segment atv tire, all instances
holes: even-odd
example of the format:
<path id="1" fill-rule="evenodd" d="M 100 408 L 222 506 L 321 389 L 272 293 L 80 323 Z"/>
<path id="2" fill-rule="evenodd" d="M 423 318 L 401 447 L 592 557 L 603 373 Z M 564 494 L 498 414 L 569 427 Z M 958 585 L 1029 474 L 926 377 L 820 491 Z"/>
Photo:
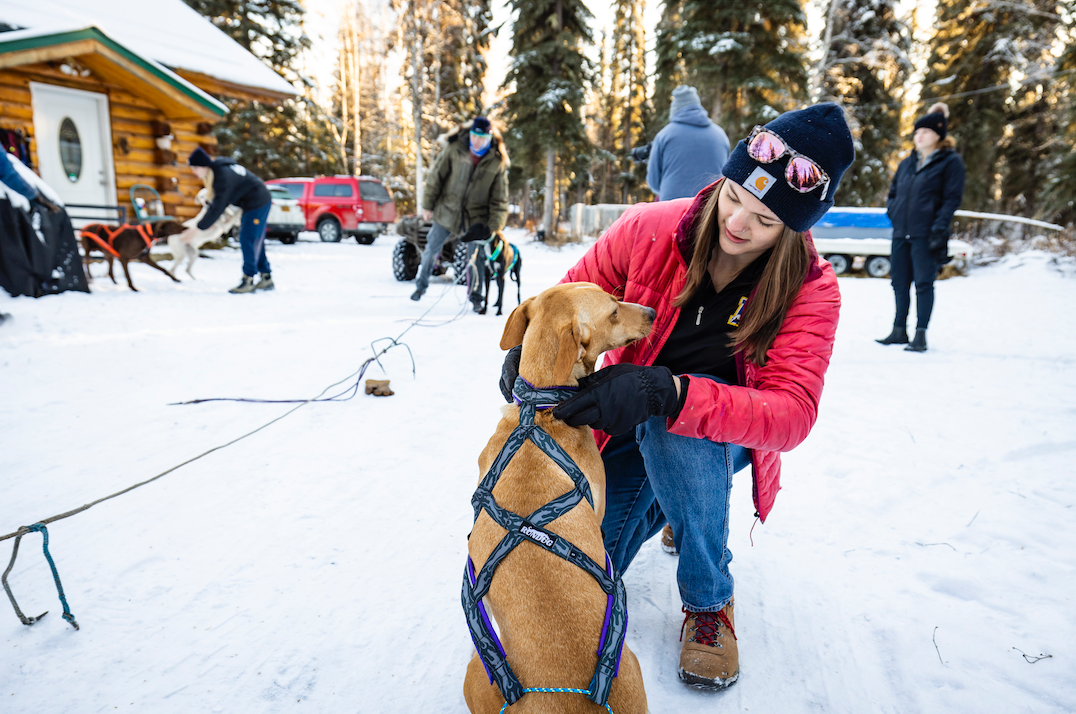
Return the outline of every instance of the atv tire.
<path id="1" fill-rule="evenodd" d="M 416 247 L 405 238 L 401 238 L 393 249 L 392 265 L 395 278 L 399 281 L 411 281 L 416 277 L 419 267 L 421 258 Z"/>

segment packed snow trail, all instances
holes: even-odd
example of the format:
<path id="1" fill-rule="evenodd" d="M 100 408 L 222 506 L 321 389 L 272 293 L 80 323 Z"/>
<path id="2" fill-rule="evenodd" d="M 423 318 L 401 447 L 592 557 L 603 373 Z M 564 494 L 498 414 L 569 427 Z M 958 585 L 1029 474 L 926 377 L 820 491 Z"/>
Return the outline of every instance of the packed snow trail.
<path id="1" fill-rule="evenodd" d="M 734 688 L 717 695 L 685 688 L 676 678 L 681 620 L 673 558 L 649 542 L 626 575 L 630 613 L 629 644 L 641 660 L 651 711 L 1064 712 L 1076 710 L 1076 565 L 1071 458 L 1076 450 L 1076 335 L 1068 318 L 1076 307 L 1076 281 L 1040 253 L 1029 253 L 939 284 L 929 352 L 919 355 L 873 343 L 891 326 L 892 295 L 887 281 L 842 277 L 842 319 L 817 425 L 807 441 L 784 458 L 783 487 L 771 518 L 747 541 L 753 515 L 748 474 L 737 475 L 730 525 L 743 675 Z M 418 372 L 401 349 L 382 358 L 396 396 L 309 406 L 256 435 L 133 492 L 50 526 L 50 545 L 81 632 L 59 619 L 53 579 L 36 543 L 28 541 L 9 579 L 25 613 L 54 612 L 31 628 L 0 607 L 0 712 L 151 711 L 465 712 L 461 681 L 472 649 L 458 600 L 479 453 L 499 420 L 502 317 L 470 315 L 454 323 L 408 333 Z M 222 403 L 170 408 L 168 403 L 215 395 L 283 399 L 315 393 L 371 356 L 369 340 L 399 333 L 447 284 L 435 280 L 422 303 L 408 301 L 412 286 L 391 278 L 391 236 L 374 243 L 268 245 L 278 290 L 265 295 L 227 295 L 241 265 L 237 251 L 198 262 L 198 280 L 178 283 L 135 265 L 139 294 L 98 278 L 92 295 L 68 294 L 35 300 L 0 297 L 0 310 L 15 316 L 0 329 L 0 533 L 118 490 L 254 428 L 286 410 L 280 406 Z M 587 246 L 553 250 L 515 235 L 525 256 L 524 298 L 556 282 Z M 447 319 L 468 305 L 462 288 L 454 287 L 429 318 Z M 1018 652 L 1053 656 L 1032 664 Z"/>

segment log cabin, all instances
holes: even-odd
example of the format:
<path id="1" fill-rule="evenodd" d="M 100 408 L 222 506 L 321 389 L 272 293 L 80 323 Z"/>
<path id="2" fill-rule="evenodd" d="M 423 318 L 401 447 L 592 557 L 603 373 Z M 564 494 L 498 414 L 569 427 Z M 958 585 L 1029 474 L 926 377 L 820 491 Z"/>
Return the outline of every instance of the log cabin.
<path id="1" fill-rule="evenodd" d="M 186 157 L 199 145 L 213 155 L 218 153 L 212 127 L 229 111 L 218 96 L 275 103 L 297 94 L 294 88 L 277 73 L 180 0 L 0 0 L 0 144 L 33 167 L 66 203 L 126 207 L 128 217 L 133 217 L 129 196 L 131 185 L 146 184 L 158 190 L 167 213 L 182 220 L 197 215 L 195 195 L 202 185 L 186 167 Z"/>

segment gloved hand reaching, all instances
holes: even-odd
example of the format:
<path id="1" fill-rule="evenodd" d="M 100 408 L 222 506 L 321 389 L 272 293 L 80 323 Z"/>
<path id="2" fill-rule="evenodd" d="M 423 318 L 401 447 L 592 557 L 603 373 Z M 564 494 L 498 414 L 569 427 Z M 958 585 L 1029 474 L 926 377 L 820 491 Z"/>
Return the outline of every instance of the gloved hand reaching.
<path id="1" fill-rule="evenodd" d="M 491 235 L 491 231 L 487 225 L 483 223 L 475 223 L 459 238 L 460 242 L 466 243 L 478 241 L 484 241 L 489 239 Z"/>
<path id="2" fill-rule="evenodd" d="M 46 197 L 43 193 L 39 192 L 34 201 L 53 214 L 61 212 L 61 208 Z"/>
<path id="3" fill-rule="evenodd" d="M 512 392 L 518 374 L 522 350 L 522 345 L 517 345 L 509 350 L 506 355 L 502 368 L 502 372 L 499 384 L 500 390 L 507 403 L 512 403 L 513 399 Z"/>
<path id="4" fill-rule="evenodd" d="M 613 435 L 624 434 L 653 416 L 676 417 L 682 408 L 688 385 L 688 378 L 681 378 L 681 394 L 677 394 L 676 381 L 668 367 L 642 366 L 630 364 L 617 364 L 603 369 L 579 380 L 580 392 L 553 409 L 553 416 L 564 421 L 570 426 L 589 425 Z"/>

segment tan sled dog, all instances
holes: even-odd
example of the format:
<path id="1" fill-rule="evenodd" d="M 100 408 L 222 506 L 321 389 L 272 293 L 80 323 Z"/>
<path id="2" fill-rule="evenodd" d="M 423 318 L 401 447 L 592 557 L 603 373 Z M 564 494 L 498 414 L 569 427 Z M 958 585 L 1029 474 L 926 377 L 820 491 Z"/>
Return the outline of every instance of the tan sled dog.
<path id="1" fill-rule="evenodd" d="M 588 689 L 598 659 L 597 651 L 608 599 L 593 577 L 580 568 L 530 543 L 521 543 L 496 569 L 486 603 L 497 624 L 507 659 L 523 687 Z M 500 345 L 503 350 L 523 344 L 519 375 L 536 387 L 575 386 L 580 377 L 591 374 L 599 354 L 643 338 L 650 332 L 655 310 L 631 303 L 621 303 L 592 283 L 569 283 L 556 286 L 522 302 L 508 318 Z M 598 563 L 605 564 L 601 526 L 605 505 L 605 470 L 590 427 L 571 427 L 553 417 L 551 411 L 538 411 L 535 421 L 570 455 L 588 480 L 594 500 L 593 511 L 585 500 L 545 528 L 566 539 Z M 574 487 L 569 476 L 529 440 L 507 465 L 492 494 L 501 508 L 526 515 Z M 614 681 L 608 703 L 616 714 L 645 714 L 647 707 L 641 671 L 635 655 L 624 645 L 618 677 Z M 468 665 L 464 686 L 464 697 L 472 714 L 497 714 L 505 701 L 496 685 L 491 685 L 477 652 Z M 579 693 L 526 693 L 508 712 L 535 712 L 594 713 L 607 711 Z M 469 538 L 469 555 L 479 571 L 505 533 L 483 510 Z M 478 459 L 484 475 L 519 421 L 519 406 L 507 405 L 496 430 Z"/>

